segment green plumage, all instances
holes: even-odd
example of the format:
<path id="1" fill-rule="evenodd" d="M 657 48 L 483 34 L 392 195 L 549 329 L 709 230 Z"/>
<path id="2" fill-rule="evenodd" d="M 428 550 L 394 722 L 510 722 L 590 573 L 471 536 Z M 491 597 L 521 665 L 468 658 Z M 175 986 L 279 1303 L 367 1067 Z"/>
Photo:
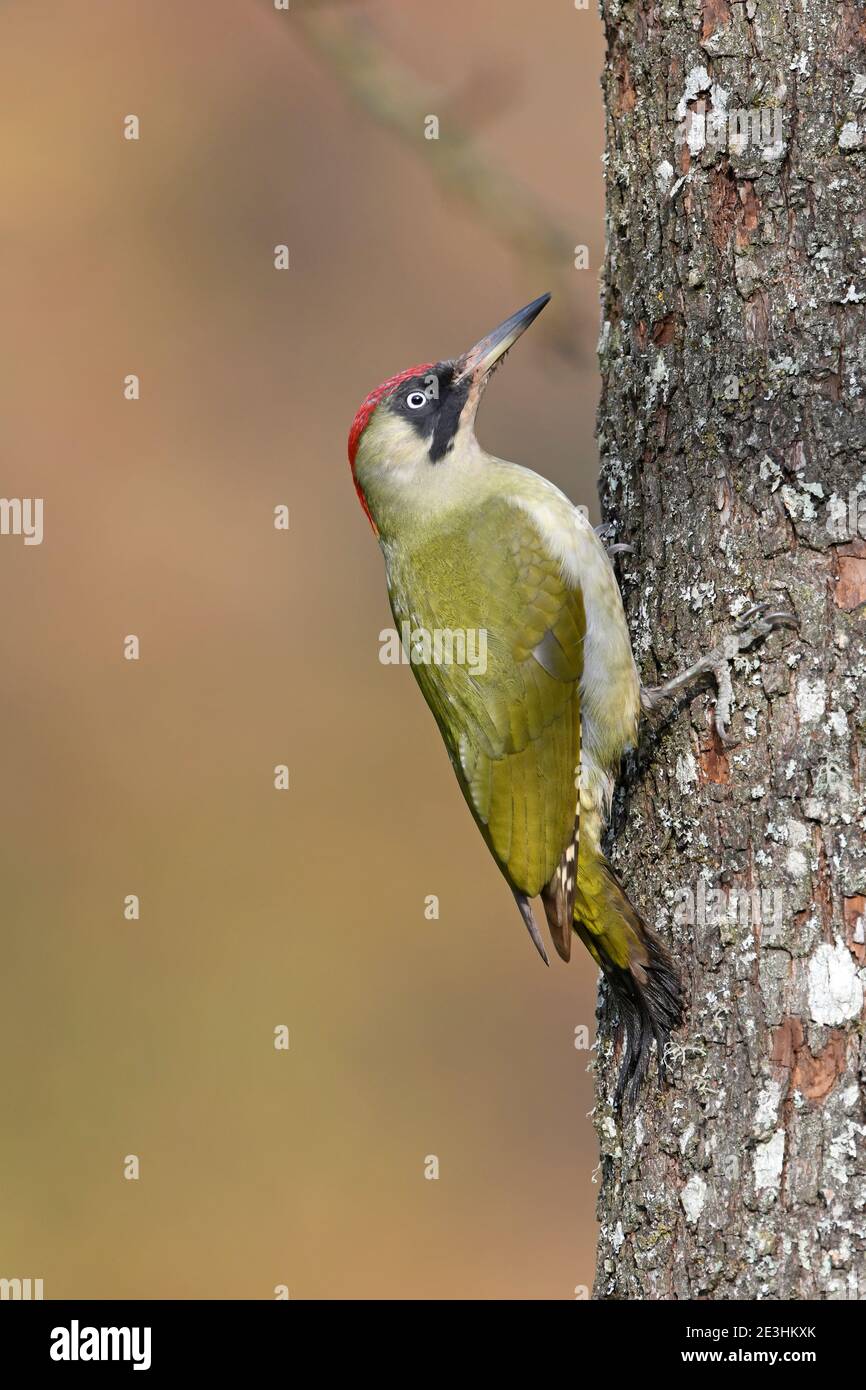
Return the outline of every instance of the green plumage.
<path id="1" fill-rule="evenodd" d="M 433 536 L 401 548 L 389 566 L 390 595 L 395 621 L 430 631 L 486 630 L 486 671 L 474 675 L 466 664 L 417 663 L 412 668 L 442 733 L 463 792 L 486 841 L 511 887 L 531 897 L 537 895 L 551 879 L 573 834 L 577 801 L 576 776 L 580 745 L 580 681 L 586 618 L 580 591 L 564 584 L 559 563 L 553 558 L 528 513 L 502 499 L 492 497 L 473 512 L 458 511 L 442 519 Z"/>
<path id="2" fill-rule="evenodd" d="M 351 429 L 349 451 L 356 487 L 382 547 L 393 614 L 402 635 L 408 627 L 412 669 L 443 737 L 465 799 L 494 858 L 514 892 L 524 923 L 545 962 L 548 958 L 529 900 L 540 895 L 556 950 L 567 961 L 576 933 L 606 974 L 628 1033 L 619 1090 L 639 1085 L 653 1040 L 661 1054 L 681 1011 L 679 983 L 663 948 L 632 906 L 602 852 L 601 841 L 621 754 L 636 741 L 640 688 L 618 586 L 605 550 L 589 523 L 559 490 L 536 474 L 488 454 L 476 443 L 474 423 L 479 400 L 498 362 L 547 301 L 544 295 L 504 322 L 459 358 L 413 368 L 383 383 L 363 404 Z M 452 660 L 454 636 L 483 635 L 487 644 Z M 411 633 L 424 635 L 420 661 L 412 651 Z"/>

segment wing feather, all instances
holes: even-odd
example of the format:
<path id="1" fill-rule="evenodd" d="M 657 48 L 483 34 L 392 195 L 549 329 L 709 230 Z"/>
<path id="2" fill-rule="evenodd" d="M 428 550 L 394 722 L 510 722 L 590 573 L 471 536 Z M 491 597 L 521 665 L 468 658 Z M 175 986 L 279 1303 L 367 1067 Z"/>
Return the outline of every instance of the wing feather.
<path id="1" fill-rule="evenodd" d="M 413 664 L 413 670 L 444 737 L 466 800 L 499 866 L 514 890 L 532 897 L 556 882 L 568 848 L 573 845 L 576 801 L 575 774 L 580 748 L 580 679 L 582 672 L 585 617 L 581 590 L 563 576 L 561 565 L 532 517 L 502 497 L 483 504 L 467 523 L 416 548 L 404 563 L 391 565 L 391 598 L 396 620 L 433 630 L 487 631 L 487 665 L 483 672 L 459 664 Z M 554 940 L 563 954 L 565 900 L 561 892 Z"/>

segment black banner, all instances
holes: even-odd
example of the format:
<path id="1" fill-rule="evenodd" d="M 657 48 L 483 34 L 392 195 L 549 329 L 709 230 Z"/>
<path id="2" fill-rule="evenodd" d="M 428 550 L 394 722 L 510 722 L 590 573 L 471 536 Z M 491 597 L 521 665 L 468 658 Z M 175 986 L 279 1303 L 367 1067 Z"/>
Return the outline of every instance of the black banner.
<path id="1" fill-rule="evenodd" d="M 100 1368 L 152 1376 L 187 1371 L 220 1377 L 270 1363 L 289 1372 L 301 1338 L 315 1332 L 323 1305 L 297 1300 L 294 1306 L 253 1302 L 6 1302 L 0 1309 L 0 1328 L 5 1359 L 24 1374 L 49 1371 L 51 1375 L 98 1374 Z M 689 1366 L 700 1374 L 705 1366 L 760 1366 L 775 1373 L 802 1366 L 827 1372 L 847 1363 L 852 1338 L 852 1310 L 839 1303 L 771 1302 L 578 1302 L 565 1327 L 577 1331 L 600 1356 L 611 1358 L 618 1375 L 630 1366 L 655 1374 Z M 359 1372 L 367 1356 L 379 1359 L 385 1346 L 412 1336 L 412 1304 L 401 1309 L 399 1331 L 375 1331 L 375 1305 L 365 1304 L 363 1335 L 317 1340 L 318 1354 L 331 1367 L 336 1349 L 343 1347 Z M 419 1356 L 426 1378 L 434 1368 L 439 1347 L 444 1373 L 453 1373 L 455 1347 L 437 1314 L 437 1340 L 433 1351 L 422 1320 L 423 1350 L 401 1352 L 405 1371 L 413 1376 L 412 1363 Z M 489 1374 L 499 1349 L 514 1344 L 514 1323 L 509 1340 L 485 1337 L 485 1351 L 473 1340 Z M 351 1303 L 326 1305 L 327 1328 L 351 1316 Z M 585 1365 L 585 1354 L 575 1350 L 577 1373 Z M 557 1320 L 545 1323 L 545 1331 L 562 1330 Z M 466 1336 L 457 1323 L 453 1330 L 463 1346 Z M 526 1328 L 526 1355 L 535 1330 Z M 562 1344 L 557 1355 L 570 1354 Z"/>

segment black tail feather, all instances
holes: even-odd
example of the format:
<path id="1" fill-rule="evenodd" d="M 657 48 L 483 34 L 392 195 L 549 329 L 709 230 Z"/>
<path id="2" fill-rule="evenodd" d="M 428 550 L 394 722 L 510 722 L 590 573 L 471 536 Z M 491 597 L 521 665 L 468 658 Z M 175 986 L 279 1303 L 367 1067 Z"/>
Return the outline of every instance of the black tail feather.
<path id="1" fill-rule="evenodd" d="M 631 903 L 608 861 L 599 853 L 592 868 L 598 876 L 592 904 L 586 896 L 581 903 L 580 883 L 575 909 L 575 928 L 601 967 L 618 1010 L 614 1044 L 623 1049 L 614 1100 L 615 1108 L 620 1109 L 624 1098 L 633 1105 L 648 1070 L 653 1041 L 657 1047 L 660 1085 L 665 1083 L 666 1052 L 670 1036 L 682 1023 L 684 1003 L 680 977 L 668 952 Z M 592 929 L 579 917 L 581 906 L 594 908 Z"/>
<path id="2" fill-rule="evenodd" d="M 630 968 L 602 966 L 617 1008 L 618 1016 L 615 1036 L 617 1045 L 623 1045 L 620 1067 L 613 1104 L 619 1110 L 624 1099 L 633 1106 L 649 1067 L 652 1044 L 656 1043 L 659 1084 L 664 1086 L 666 1079 L 666 1053 L 671 1033 L 682 1023 L 683 1001 L 680 980 L 667 952 L 656 936 L 645 927 L 641 938 L 648 960 L 639 972 L 645 979 L 637 978 Z"/>

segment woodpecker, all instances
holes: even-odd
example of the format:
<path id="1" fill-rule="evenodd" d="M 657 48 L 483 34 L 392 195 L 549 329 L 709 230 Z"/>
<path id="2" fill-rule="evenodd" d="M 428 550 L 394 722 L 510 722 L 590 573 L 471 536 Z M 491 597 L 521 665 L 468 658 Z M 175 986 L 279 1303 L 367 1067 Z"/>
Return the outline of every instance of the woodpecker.
<path id="1" fill-rule="evenodd" d="M 636 744 L 642 703 L 649 710 L 700 674 L 720 672 L 717 652 L 666 687 L 642 692 L 618 585 L 607 551 L 586 516 L 551 482 L 526 468 L 487 454 L 475 436 L 476 413 L 491 376 L 551 297 L 545 294 L 515 313 L 458 358 L 413 366 L 386 380 L 365 398 L 350 429 L 348 453 L 356 490 L 383 552 L 390 603 L 398 631 L 486 633 L 485 670 L 454 662 L 412 659 L 412 670 L 438 726 L 463 796 L 512 893 L 539 955 L 550 963 L 530 902 L 540 895 L 553 944 L 562 960 L 569 961 L 574 932 L 604 973 L 616 1003 L 622 1055 L 614 1103 L 637 1096 L 655 1041 L 661 1080 L 668 1037 L 682 1022 L 683 998 L 679 975 L 666 948 L 633 905 L 601 847 L 622 755 Z M 741 645 L 763 634 L 753 627 Z"/>

